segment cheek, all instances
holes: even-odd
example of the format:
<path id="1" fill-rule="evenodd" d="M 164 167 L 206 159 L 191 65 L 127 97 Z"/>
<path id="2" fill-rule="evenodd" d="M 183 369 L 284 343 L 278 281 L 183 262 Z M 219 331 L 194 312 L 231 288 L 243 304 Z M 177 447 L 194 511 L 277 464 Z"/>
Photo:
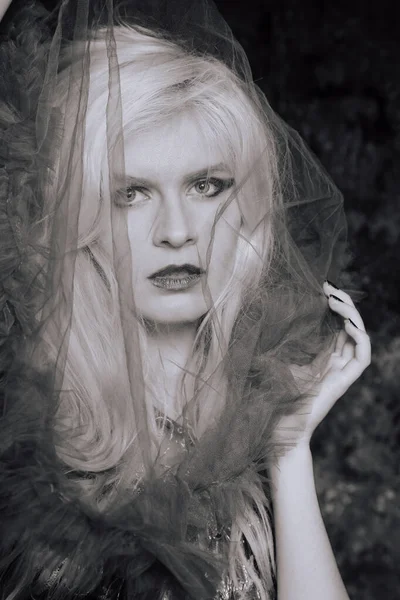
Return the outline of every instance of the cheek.
<path id="1" fill-rule="evenodd" d="M 138 226 L 138 223 L 128 222 L 128 233 L 130 245 L 130 252 L 133 276 L 134 280 L 138 277 L 141 271 L 147 272 L 149 268 L 147 264 L 151 264 L 151 255 L 148 246 L 148 242 L 146 241 L 145 228 Z"/>
<path id="2" fill-rule="evenodd" d="M 229 275 L 233 268 L 235 261 L 239 234 L 241 226 L 241 217 L 238 208 L 233 203 L 223 214 L 216 225 L 214 232 L 214 242 L 212 247 L 212 251 L 210 267 L 214 271 L 223 271 Z"/>

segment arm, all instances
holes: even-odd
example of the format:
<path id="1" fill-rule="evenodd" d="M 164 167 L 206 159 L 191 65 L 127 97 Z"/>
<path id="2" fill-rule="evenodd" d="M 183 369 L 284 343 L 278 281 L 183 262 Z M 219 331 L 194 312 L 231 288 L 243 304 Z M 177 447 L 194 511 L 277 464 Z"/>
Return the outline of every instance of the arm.
<path id="1" fill-rule="evenodd" d="M 278 465 L 270 469 L 276 541 L 278 600 L 350 600 L 340 575 L 320 512 L 314 480 L 312 456 L 309 446 L 294 449 L 280 460 Z"/>
<path id="2" fill-rule="evenodd" d="M 350 297 L 340 290 L 334 289 L 326 282 L 323 287 L 331 309 L 344 318 L 344 328 L 336 339 L 334 351 L 326 364 L 315 360 L 315 370 L 313 387 L 306 390 L 309 400 L 309 407 L 305 412 L 302 404 L 298 412 L 281 419 L 277 432 L 278 439 L 288 431 L 296 437 L 291 442 L 292 447 L 276 464 L 271 464 L 269 470 L 274 515 L 276 544 L 278 600 L 350 600 L 340 575 L 320 512 L 315 486 L 310 442 L 313 432 L 332 407 L 370 363 L 371 351 L 369 338 L 365 331 L 363 322 Z M 292 371 L 301 383 L 301 366 Z"/>
<path id="3" fill-rule="evenodd" d="M 1 21 L 8 8 L 11 3 L 12 0 L 0 0 L 0 21 Z"/>

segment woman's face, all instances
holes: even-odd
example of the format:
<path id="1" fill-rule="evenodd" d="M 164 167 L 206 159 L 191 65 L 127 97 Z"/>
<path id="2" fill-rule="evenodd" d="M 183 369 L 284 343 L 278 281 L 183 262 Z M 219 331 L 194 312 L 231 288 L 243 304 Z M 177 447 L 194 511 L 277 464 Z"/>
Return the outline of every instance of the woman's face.
<path id="1" fill-rule="evenodd" d="M 145 133 L 140 133 L 125 142 L 125 163 L 128 188 L 120 191 L 116 200 L 117 210 L 126 212 L 132 260 L 134 297 L 137 310 L 145 319 L 161 324 L 193 323 L 204 315 L 223 289 L 230 276 L 235 260 L 237 237 L 241 222 L 240 213 L 236 201 L 232 201 L 220 217 L 213 233 L 212 229 L 217 210 L 231 192 L 235 184 L 234 174 L 225 163 L 221 149 L 210 147 L 195 119 L 187 115 L 180 115 L 166 124 Z M 181 265 L 188 264 L 205 269 L 207 250 L 212 236 L 214 240 L 207 273 L 191 281 L 194 285 L 179 289 L 171 288 L 171 280 L 148 278 L 154 273 L 170 265 Z M 182 273 L 174 278 L 187 279 Z M 211 295 L 209 299 L 207 287 Z"/>

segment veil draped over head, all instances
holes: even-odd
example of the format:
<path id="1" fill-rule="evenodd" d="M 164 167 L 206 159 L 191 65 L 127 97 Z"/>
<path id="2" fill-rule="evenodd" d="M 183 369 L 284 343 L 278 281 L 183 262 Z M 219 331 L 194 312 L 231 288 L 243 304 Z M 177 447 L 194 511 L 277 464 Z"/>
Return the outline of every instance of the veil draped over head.
<path id="1" fill-rule="evenodd" d="M 345 252 L 346 231 L 341 194 L 297 134 L 278 117 L 253 81 L 246 56 L 212 3 L 200 0 L 64 0 L 50 13 L 40 3 L 27 3 L 11 22 L 1 47 L 0 170 L 0 505 L 2 532 L 0 543 L 0 575 L 2 598 L 127 598 L 150 599 L 272 598 L 274 593 L 274 544 L 268 466 L 290 448 L 290 434 L 275 436 L 281 416 L 291 414 L 306 397 L 292 373 L 291 365 L 305 366 L 329 350 L 340 325 L 329 311 L 322 289 L 324 279 L 339 280 Z M 129 224 L 140 211 L 129 204 L 132 194 L 127 147 L 185 114 L 197 124 L 211 148 L 219 148 L 235 179 L 214 212 L 207 246 L 191 246 L 189 258 L 205 271 L 200 287 L 206 309 L 196 325 L 196 338 L 173 409 L 154 387 L 146 339 L 154 332 L 142 314 L 134 276 L 139 258 Z M 218 241 L 232 235 L 237 249 L 220 291 L 207 278 L 220 259 Z M 154 267 L 178 260 L 161 261 L 160 244 L 154 251 Z M 175 459 L 165 464 L 165 447 Z M 241 219 L 232 222 L 233 210 Z"/>

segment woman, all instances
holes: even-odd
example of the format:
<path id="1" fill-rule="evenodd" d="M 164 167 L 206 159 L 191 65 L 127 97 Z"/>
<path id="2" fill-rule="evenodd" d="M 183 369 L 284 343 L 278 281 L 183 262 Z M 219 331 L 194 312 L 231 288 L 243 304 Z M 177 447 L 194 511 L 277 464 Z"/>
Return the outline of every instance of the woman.
<path id="1" fill-rule="evenodd" d="M 347 598 L 320 515 L 313 478 L 310 442 L 313 432 L 337 400 L 370 363 L 370 346 L 363 322 L 349 295 L 325 280 L 340 270 L 344 230 L 341 196 L 296 134 L 280 121 L 252 81 L 246 57 L 210 4 L 128 2 L 118 19 L 110 2 L 64 3 L 54 13 L 56 24 L 33 5 L 22 16 L 3 51 L 3 60 L 12 62 L 14 73 L 6 74 L 2 123 L 5 132 L 2 205 L 3 248 L 2 438 L 2 509 L 5 533 L 1 548 L 3 598 L 67 598 L 79 594 L 94 598 L 273 598 L 285 599 Z"/>

